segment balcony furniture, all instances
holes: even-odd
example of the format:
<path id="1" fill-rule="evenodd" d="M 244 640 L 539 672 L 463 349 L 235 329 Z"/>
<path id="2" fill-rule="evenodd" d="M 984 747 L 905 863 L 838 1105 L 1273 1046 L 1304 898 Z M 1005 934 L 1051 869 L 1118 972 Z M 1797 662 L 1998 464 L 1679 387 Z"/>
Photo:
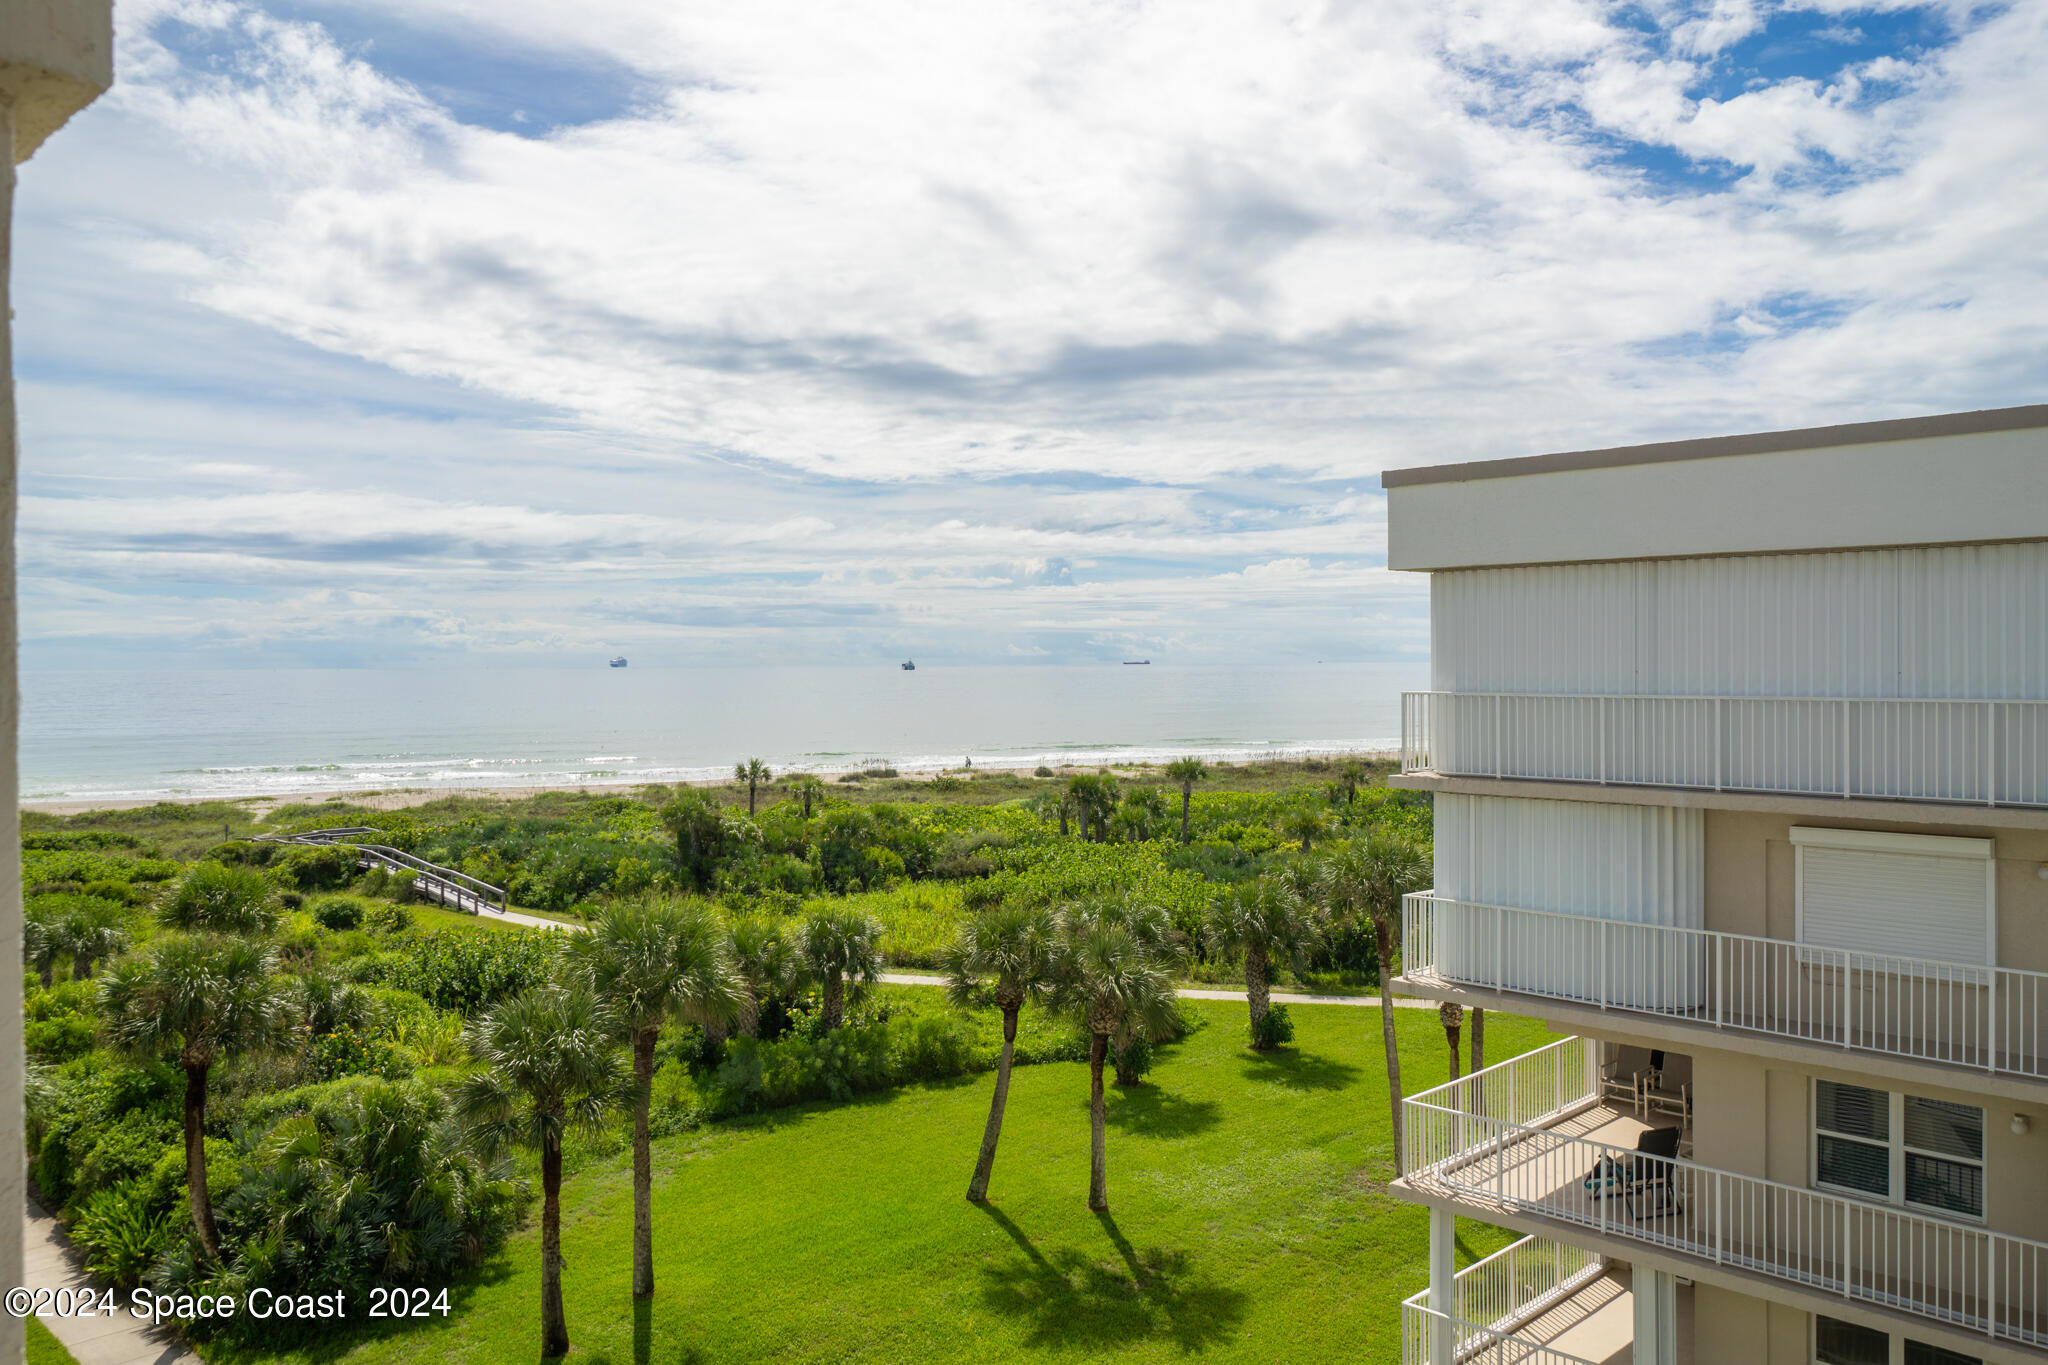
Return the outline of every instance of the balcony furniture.
<path id="1" fill-rule="evenodd" d="M 1637 1139 L 1636 1155 L 1624 1164 L 1626 1179 L 1623 1185 L 1624 1203 L 1631 1217 L 1641 1219 L 1645 1212 L 1637 1207 L 1640 1199 L 1650 1213 L 1683 1211 L 1676 1195 L 1673 1160 L 1677 1155 L 1683 1130 L 1676 1127 L 1646 1129 Z"/>
<path id="2" fill-rule="evenodd" d="M 1625 1100 L 1632 1108 L 1641 1109 L 1642 1077 L 1650 1065 L 1650 1051 L 1646 1048 L 1630 1045 L 1621 1045 L 1614 1058 L 1602 1064 L 1600 1091 L 1602 1099 Z"/>

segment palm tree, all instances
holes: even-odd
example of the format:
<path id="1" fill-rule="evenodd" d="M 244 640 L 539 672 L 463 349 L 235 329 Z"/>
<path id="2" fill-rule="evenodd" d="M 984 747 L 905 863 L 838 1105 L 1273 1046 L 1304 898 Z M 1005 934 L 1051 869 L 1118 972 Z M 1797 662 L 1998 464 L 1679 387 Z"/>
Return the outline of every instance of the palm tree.
<path id="1" fill-rule="evenodd" d="M 48 913 L 31 904 L 26 911 L 23 926 L 23 956 L 25 965 L 37 971 L 45 990 L 53 986 L 56 961 L 63 956 L 65 949 L 62 942 L 61 917 Z"/>
<path id="2" fill-rule="evenodd" d="M 710 1028 L 730 1021 L 738 1010 L 743 988 L 727 954 L 723 929 L 701 903 L 646 898 L 638 901 L 615 901 L 592 920 L 587 933 L 574 937 L 569 945 L 571 966 L 606 1007 L 633 1050 L 633 1296 L 646 1299 L 654 1293 L 652 1244 L 650 1118 L 655 1051 L 663 1024 L 676 1017 Z"/>
<path id="3" fill-rule="evenodd" d="M 771 996 L 794 987 L 802 975 L 801 966 L 781 925 L 764 915 L 751 915 L 735 920 L 728 929 L 727 950 L 743 988 L 736 1015 L 738 1034 L 751 1038 L 759 1037 L 761 1007 Z"/>
<path id="4" fill-rule="evenodd" d="M 1324 818 L 1319 812 L 1303 807 L 1289 811 L 1282 819 L 1281 826 L 1284 837 L 1299 841 L 1302 853 L 1307 854 L 1312 852 L 1313 841 L 1323 833 L 1327 826 Z"/>
<path id="5" fill-rule="evenodd" d="M 851 909 L 821 909 L 803 922 L 797 951 L 809 975 L 821 984 L 823 995 L 820 1023 L 828 1030 L 843 1026 L 845 986 L 849 977 L 858 985 L 872 984 L 879 972 L 879 941 L 885 927 L 875 918 Z"/>
<path id="6" fill-rule="evenodd" d="M 1242 951 L 1253 1046 L 1261 1048 L 1262 1026 L 1270 1010 L 1270 967 L 1276 959 L 1300 970 L 1316 930 L 1311 908 L 1278 875 L 1270 875 L 1255 882 L 1231 887 L 1213 899 L 1208 916 L 1207 935 L 1213 950 L 1221 955 Z"/>
<path id="7" fill-rule="evenodd" d="M 1184 844 L 1190 839 L 1189 824 L 1192 792 L 1196 783 L 1210 777 L 1210 771 L 1202 760 L 1196 757 L 1190 756 L 1175 760 L 1166 766 L 1165 775 L 1180 787 L 1182 797 L 1181 838 Z"/>
<path id="8" fill-rule="evenodd" d="M 676 840 L 676 853 L 679 875 L 686 886 L 702 889 L 710 885 L 717 858 L 722 850 L 725 833 L 723 817 L 717 801 L 701 789 L 683 788 L 659 811 L 658 818 Z"/>
<path id="9" fill-rule="evenodd" d="M 773 772 L 760 758 L 754 757 L 735 764 L 734 774 L 736 781 L 746 784 L 748 795 L 748 814 L 751 819 L 756 813 L 756 802 L 758 788 L 772 782 Z"/>
<path id="10" fill-rule="evenodd" d="M 547 984 L 506 1000 L 471 1024 L 471 1049 L 484 1065 L 462 1083 L 457 1107 L 489 1149 L 511 1140 L 540 1149 L 543 1198 L 541 1320 L 542 1358 L 566 1356 L 570 1345 L 563 1304 L 560 1211 L 563 1136 L 572 1127 L 596 1127 L 618 1083 L 614 1020 L 587 989 Z"/>
<path id="11" fill-rule="evenodd" d="M 1485 1069 L 1484 1052 L 1484 1007 L 1474 1006 L 1471 1011 L 1470 1054 L 1470 1070 L 1475 1073 Z"/>
<path id="12" fill-rule="evenodd" d="M 158 940 L 147 953 L 120 959 L 101 974 L 100 991 L 101 1016 L 112 1043 L 134 1056 L 173 1061 L 185 1071 L 184 1140 L 189 1200 L 194 1223 L 206 1255 L 218 1265 L 222 1251 L 207 1183 L 204 1134 L 208 1073 L 215 1062 L 230 1055 L 262 1052 L 282 1040 L 284 1017 L 273 955 L 258 942 L 209 934 L 172 933 Z"/>
<path id="13" fill-rule="evenodd" d="M 1057 967 L 1056 1002 L 1073 1012 L 1090 1035 L 1090 1074 L 1091 1172 L 1088 1205 L 1091 1210 L 1106 1211 L 1106 1112 L 1103 1071 L 1112 1043 L 1165 1034 L 1172 1024 L 1175 999 L 1173 974 L 1167 962 L 1121 915 L 1096 905 L 1071 908 L 1065 917 Z"/>
<path id="14" fill-rule="evenodd" d="M 1339 779 L 1346 806 L 1354 804 L 1358 788 L 1367 781 L 1367 771 L 1362 764 L 1355 762 L 1345 763 L 1341 770 Z"/>
<path id="15" fill-rule="evenodd" d="M 808 821 L 812 815 L 814 807 L 823 805 L 827 792 L 824 784 L 817 776 L 805 774 L 794 779 L 789 784 L 790 796 L 801 804 L 804 819 Z"/>
<path id="16" fill-rule="evenodd" d="M 1442 1001 L 1439 1007 L 1439 1018 L 1445 1033 L 1449 1054 L 1449 1079 L 1453 1081 L 1460 1079 L 1459 1043 L 1465 1009 L 1461 1003 L 1453 1001 Z"/>
<path id="17" fill-rule="evenodd" d="M 946 954 L 949 994 L 956 1004 L 966 1005 L 982 982 L 993 983 L 995 1002 L 1003 1017 L 1003 1040 L 989 1116 L 967 1197 L 971 1202 L 984 1202 L 997 1150 L 1009 1089 L 1019 1012 L 1027 999 L 1041 999 L 1053 984 L 1058 946 L 1058 924 L 1051 910 L 997 902 L 974 909 L 960 926 L 957 939 Z"/>
<path id="18" fill-rule="evenodd" d="M 51 928 L 60 947 L 72 956 L 72 980 L 81 981 L 90 977 L 96 964 L 125 950 L 130 940 L 121 907 L 106 902 L 105 907 L 91 906 L 77 910 L 57 921 Z"/>
<path id="19" fill-rule="evenodd" d="M 254 869 L 201 861 L 186 874 L 158 909 L 159 919 L 169 927 L 190 931 L 230 934 L 272 932 L 282 916 L 276 892 L 270 882 Z"/>
<path id="20" fill-rule="evenodd" d="M 1408 834 L 1378 829 L 1363 839 L 1345 845 L 1329 857 L 1323 869 L 1324 901 L 1334 917 L 1370 924 L 1374 935 L 1382 1010 L 1383 1037 L 1389 1083 L 1395 1173 L 1404 1172 L 1403 1158 L 1400 1067 L 1391 994 L 1393 925 L 1398 922 L 1403 896 L 1426 887 L 1432 871 L 1428 846 Z"/>

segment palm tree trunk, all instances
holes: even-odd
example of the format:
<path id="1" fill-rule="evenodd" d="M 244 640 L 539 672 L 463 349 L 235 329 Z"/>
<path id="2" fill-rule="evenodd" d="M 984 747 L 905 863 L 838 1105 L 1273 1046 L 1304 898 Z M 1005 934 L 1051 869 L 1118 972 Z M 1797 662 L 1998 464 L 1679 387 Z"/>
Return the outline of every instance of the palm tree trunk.
<path id="1" fill-rule="evenodd" d="M 634 1190 L 633 1239 L 633 1296 L 637 1299 L 650 1298 L 654 1292 L 652 1244 L 650 1122 L 651 1090 L 658 1029 L 648 1028 L 639 1031 L 634 1038 L 633 1186 Z"/>
<path id="2" fill-rule="evenodd" d="M 1252 1033 L 1256 1044 L 1260 1029 L 1270 1010 L 1270 987 L 1268 977 L 1268 956 L 1263 943 L 1253 942 L 1247 944 L 1245 951 L 1245 975 Z"/>
<path id="3" fill-rule="evenodd" d="M 1091 1171 L 1088 1207 L 1096 1211 L 1106 1211 L 1108 1207 L 1106 1188 L 1106 1112 L 1103 1077 L 1104 1064 L 1108 1046 L 1107 1034 L 1096 1033 L 1091 1036 L 1090 1066 L 1091 1074 L 1090 1118 L 1091 1124 Z"/>
<path id="4" fill-rule="evenodd" d="M 1393 1001 L 1391 993 L 1391 931 L 1385 920 L 1375 917 L 1374 924 L 1384 1042 L 1392 1124 L 1391 1136 L 1396 1177 L 1405 1173 L 1404 1150 L 1402 1130 L 1402 1090 Z"/>
<path id="5" fill-rule="evenodd" d="M 752 989 L 750 988 L 743 992 L 737 1015 L 737 1028 L 740 1035 L 749 1038 L 759 1038 L 759 1002 Z"/>
<path id="6" fill-rule="evenodd" d="M 1067 838 L 1070 832 L 1069 825 L 1069 812 L 1063 804 L 1059 809 L 1059 833 L 1061 838 Z"/>
<path id="7" fill-rule="evenodd" d="M 559 1137 L 551 1134 L 544 1138 L 542 1149 L 543 1212 L 542 1219 L 542 1277 L 541 1300 L 542 1357 L 549 1359 L 567 1356 L 570 1346 L 562 1295 L 562 1262 L 560 1240 L 560 1195 L 562 1161 Z"/>
<path id="8" fill-rule="evenodd" d="M 999 1057 L 994 1092 L 980 1152 L 967 1195 L 971 1202 L 985 1202 L 1005 1112 L 1013 1062 L 1014 1043 L 1018 1022 L 1018 1008 L 1004 1008 L 1003 1017 L 1003 1042 Z"/>
<path id="9" fill-rule="evenodd" d="M 1191 798 L 1191 786 L 1183 786 L 1183 807 L 1181 821 L 1181 840 L 1184 844 L 1189 842 L 1189 825 Z"/>
<path id="10" fill-rule="evenodd" d="M 83 981 L 89 978 L 91 961 L 88 955 L 81 953 L 74 953 L 72 960 L 71 975 L 71 981 L 76 982 Z"/>
<path id="11" fill-rule="evenodd" d="M 829 1030 L 841 1027 L 843 1023 L 844 1005 L 844 985 L 842 975 L 835 971 L 827 975 L 824 989 L 822 1009 L 824 1027 Z"/>
<path id="12" fill-rule="evenodd" d="M 54 985 L 54 959 L 44 960 L 39 970 L 43 987 L 46 991 Z"/>
<path id="13" fill-rule="evenodd" d="M 218 1266 L 222 1258 L 220 1239 L 210 1201 L 205 1160 L 203 1133 L 208 1065 L 189 1064 L 185 1066 L 184 1135 L 189 1200 L 196 1229 L 208 1258 Z"/>
<path id="14" fill-rule="evenodd" d="M 757 789 L 755 783 L 750 780 L 748 785 L 749 801 L 749 814 L 750 818 L 754 817 L 756 812 L 756 793 Z"/>
<path id="15" fill-rule="evenodd" d="M 1448 1079 L 1454 1081 L 1459 1080 L 1461 1075 L 1459 1050 L 1461 1029 L 1456 1025 L 1446 1026 L 1446 1037 L 1449 1054 L 1449 1062 Z"/>

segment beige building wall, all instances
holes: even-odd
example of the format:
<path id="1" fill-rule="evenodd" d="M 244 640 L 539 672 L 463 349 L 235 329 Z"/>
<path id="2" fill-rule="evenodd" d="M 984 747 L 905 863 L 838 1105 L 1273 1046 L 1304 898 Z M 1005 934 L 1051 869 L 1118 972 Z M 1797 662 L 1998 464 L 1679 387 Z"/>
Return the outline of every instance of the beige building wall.
<path id="1" fill-rule="evenodd" d="M 20 961 L 22 927 L 18 799 L 18 691 L 14 536 L 17 478 L 17 443 L 12 381 L 10 281 L 11 216 L 17 163 L 24 160 L 72 114 L 103 92 L 112 81 L 112 21 L 110 0 L 6 0 L 0 7 L 0 134 L 12 150 L 0 178 L 0 1288 L 21 1285 L 23 1268 L 20 1213 L 25 1201 L 24 1068 Z M 24 1360 L 24 1324 L 12 1315 L 0 1314 L 0 1360 Z"/>
<path id="2" fill-rule="evenodd" d="M 1811 1089 L 1814 1078 L 1897 1091 L 1984 1108 L 1987 1224 L 1993 1231 L 2048 1242 L 2048 1106 L 1986 1097 L 1970 1089 L 1968 1074 L 1959 1072 L 1956 1087 L 1903 1086 L 1878 1072 L 1849 1065 L 1825 1069 L 1787 1068 L 1739 1051 L 1699 1049 L 1692 1054 L 1694 1088 L 1694 1159 L 1704 1165 L 1802 1188 L 1811 1187 Z M 2013 1134 L 2010 1122 L 2015 1113 L 2028 1119 L 2028 1133 Z"/>

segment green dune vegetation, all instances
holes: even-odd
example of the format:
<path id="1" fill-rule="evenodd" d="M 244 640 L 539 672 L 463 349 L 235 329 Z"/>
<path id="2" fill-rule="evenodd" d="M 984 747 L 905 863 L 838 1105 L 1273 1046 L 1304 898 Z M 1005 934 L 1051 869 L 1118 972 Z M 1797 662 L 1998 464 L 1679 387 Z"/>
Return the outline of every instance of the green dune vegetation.
<path id="1" fill-rule="evenodd" d="M 221 803 L 24 819 L 30 1176 L 100 1275 L 164 1292 L 348 1294 L 346 1324 L 202 1320 L 184 1326 L 209 1360 L 904 1360 L 1085 1359 L 1395 1351 L 1398 1299 L 1358 1286 L 1420 1284 L 1425 1221 L 1384 1192 L 1396 1160 L 1391 1100 L 1460 1064 L 1436 1011 L 1272 1003 L 1274 988 L 1378 989 L 1400 894 L 1427 879 L 1427 799 L 1380 786 L 1381 769 L 1331 763 L 965 777 L 786 781 L 749 759 L 727 787 L 445 800 L 394 811 L 331 802 L 256 813 Z M 418 902 L 412 879 L 359 869 L 349 849 L 251 842 L 246 835 L 341 825 L 508 888 L 515 906 L 564 919 L 572 932 L 531 930 Z M 373 1287 L 420 1289 L 425 1315 L 373 1322 L 364 1317 Z M 1496 1060 L 1546 1040 L 1531 1021 L 1498 1019 L 1487 1033 Z M 1176 999 L 1189 981 L 1247 983 L 1249 1002 Z M 877 984 L 898 967 L 941 974 L 949 989 Z"/>

